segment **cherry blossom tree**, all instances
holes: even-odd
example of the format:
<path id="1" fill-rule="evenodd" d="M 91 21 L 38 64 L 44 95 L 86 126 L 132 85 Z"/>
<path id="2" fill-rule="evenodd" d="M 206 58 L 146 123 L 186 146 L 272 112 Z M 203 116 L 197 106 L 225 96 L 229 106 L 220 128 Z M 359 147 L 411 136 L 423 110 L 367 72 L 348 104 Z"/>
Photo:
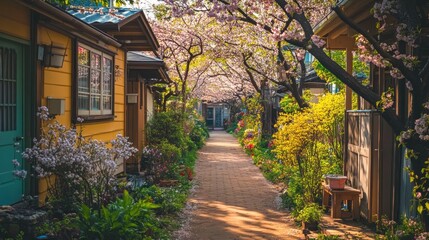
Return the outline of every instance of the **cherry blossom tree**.
<path id="1" fill-rule="evenodd" d="M 234 24 L 238 22 L 246 23 L 266 33 L 275 40 L 292 45 L 299 51 L 308 51 L 327 69 L 341 81 L 373 106 L 382 110 L 382 116 L 389 124 L 397 135 L 400 135 L 400 141 L 413 153 L 412 172 L 413 179 L 425 179 L 425 169 L 429 169 L 427 161 L 429 155 L 429 106 L 428 102 L 429 94 L 429 60 L 423 50 L 428 48 L 429 41 L 426 32 L 429 25 L 427 5 L 424 0 L 377 0 L 372 11 L 377 22 L 378 32 L 376 36 L 353 22 L 334 1 L 304 0 L 267 0 L 261 1 L 239 0 L 216 0 L 202 1 L 184 0 L 178 1 L 164 0 L 172 9 L 174 16 L 179 16 L 203 11 L 220 22 Z M 378 94 L 365 86 L 329 57 L 324 50 L 325 42 L 318 36 L 314 34 L 314 27 L 330 10 L 334 11 L 344 23 L 359 34 L 357 44 L 361 60 L 371 63 L 378 67 L 385 69 L 395 79 L 402 79 L 410 94 L 412 103 L 408 119 L 402 121 L 392 108 L 393 95 L 389 92 Z M 429 183 L 427 177 L 417 189 L 421 197 L 421 192 L 428 192 Z M 394 36 L 387 41 L 377 36 L 384 36 L 389 33 Z M 418 209 L 420 213 L 429 210 L 429 203 L 426 206 Z M 422 203 L 428 203 L 429 196 L 425 195 L 426 200 Z"/>
<path id="2" fill-rule="evenodd" d="M 210 60 L 204 57 L 205 45 L 204 39 L 200 36 L 196 30 L 207 19 L 202 17 L 198 18 L 191 18 L 184 16 L 184 17 L 167 21 L 169 22 L 163 21 L 154 24 L 153 28 L 160 42 L 162 50 L 161 54 L 170 68 L 170 76 L 174 82 L 174 88 L 167 94 L 166 99 L 170 96 L 174 95 L 179 96 L 182 104 L 182 111 L 185 111 L 186 103 L 188 99 L 188 92 L 189 82 L 192 78 L 196 81 L 193 88 L 197 88 L 199 80 L 208 69 Z"/>

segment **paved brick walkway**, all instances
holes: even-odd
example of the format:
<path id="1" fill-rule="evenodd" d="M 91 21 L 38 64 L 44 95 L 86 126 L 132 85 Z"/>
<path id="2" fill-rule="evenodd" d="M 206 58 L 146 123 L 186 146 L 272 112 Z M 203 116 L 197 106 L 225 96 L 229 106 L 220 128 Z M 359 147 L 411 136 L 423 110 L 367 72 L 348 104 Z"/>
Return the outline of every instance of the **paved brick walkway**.
<path id="1" fill-rule="evenodd" d="M 222 131 L 214 131 L 205 146 L 201 149 L 196 166 L 196 176 L 195 180 L 198 185 L 195 192 L 190 199 L 190 204 L 194 206 L 189 222 L 189 231 L 185 239 L 205 240 L 252 239 L 303 239 L 302 233 L 295 225 L 292 219 L 287 213 L 277 209 L 278 194 L 274 187 L 264 178 L 257 167 L 253 165 L 251 159 L 243 151 L 235 139 L 230 135 Z"/>

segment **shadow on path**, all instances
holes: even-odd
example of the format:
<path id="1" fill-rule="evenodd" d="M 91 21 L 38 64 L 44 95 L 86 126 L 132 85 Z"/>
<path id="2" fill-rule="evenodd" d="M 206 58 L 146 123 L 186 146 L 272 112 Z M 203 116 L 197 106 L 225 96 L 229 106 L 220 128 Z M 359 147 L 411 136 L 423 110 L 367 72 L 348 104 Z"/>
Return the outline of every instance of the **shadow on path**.
<path id="1" fill-rule="evenodd" d="M 250 239 L 303 239 L 303 236 L 288 213 L 278 210 L 278 194 L 273 185 L 266 181 L 257 167 L 253 165 L 251 159 L 243 151 L 235 138 L 225 132 L 213 131 L 205 147 L 201 149 L 196 166 L 196 180 L 197 187 L 195 192 L 190 198 L 188 202 L 196 208 L 190 213 L 189 232 L 183 239 L 207 240 Z"/>

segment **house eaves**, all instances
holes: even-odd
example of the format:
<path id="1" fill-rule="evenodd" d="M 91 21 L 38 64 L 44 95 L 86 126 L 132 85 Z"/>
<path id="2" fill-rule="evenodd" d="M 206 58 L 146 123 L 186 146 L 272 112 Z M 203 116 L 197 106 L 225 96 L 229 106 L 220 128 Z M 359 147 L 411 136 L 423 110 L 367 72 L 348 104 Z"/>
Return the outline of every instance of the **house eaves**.
<path id="1" fill-rule="evenodd" d="M 67 11 L 74 16 L 109 34 L 123 44 L 128 51 L 151 51 L 155 53 L 160 46 L 158 41 L 143 11 L 139 9 L 117 8 L 112 9 L 108 8 L 101 8 L 88 10 L 82 7 L 70 7 Z"/>
<path id="2" fill-rule="evenodd" d="M 114 38 L 106 33 L 96 28 L 73 16 L 66 12 L 62 9 L 56 7 L 44 1 L 40 0 L 17 0 L 17 2 L 42 15 L 54 20 L 59 23 L 63 25 L 64 29 L 73 31 L 73 34 L 78 35 L 85 33 L 91 37 L 98 40 L 110 45 L 117 47 L 121 47 L 123 45 Z"/>
<path id="3" fill-rule="evenodd" d="M 164 61 L 158 58 L 147 55 L 140 52 L 134 52 L 130 51 L 132 52 L 127 52 L 127 68 L 135 74 L 138 74 L 140 79 L 144 78 L 146 82 L 150 84 L 157 83 L 170 83 L 171 79 L 169 77 L 167 72 L 167 68 Z"/>
<path id="4" fill-rule="evenodd" d="M 351 41 L 356 33 L 345 24 L 337 15 L 333 10 L 328 15 L 319 22 L 314 28 L 314 33 L 319 36 L 327 40 L 327 47 L 333 49 L 337 48 L 339 49 L 347 47 L 351 47 L 350 46 Z M 375 30 L 373 28 L 372 30 L 373 24 L 368 24 L 371 14 L 370 10 L 372 9 L 374 2 L 371 0 L 344 0 L 338 3 L 339 6 L 342 10 L 351 20 L 367 29 L 364 29 L 371 32 Z"/>

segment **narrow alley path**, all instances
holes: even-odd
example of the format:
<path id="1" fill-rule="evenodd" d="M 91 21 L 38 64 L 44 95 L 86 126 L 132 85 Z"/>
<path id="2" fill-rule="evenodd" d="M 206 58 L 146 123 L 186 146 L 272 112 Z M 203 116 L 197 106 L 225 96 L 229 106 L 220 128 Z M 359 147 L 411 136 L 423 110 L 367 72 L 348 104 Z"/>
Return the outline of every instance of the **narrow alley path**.
<path id="1" fill-rule="evenodd" d="M 257 167 L 252 164 L 252 160 L 242 150 L 235 138 L 223 131 L 216 131 L 212 133 L 205 147 L 200 150 L 199 157 L 196 166 L 196 190 L 189 200 L 195 208 L 190 214 L 188 234 L 184 239 L 202 240 L 255 239 L 303 239 L 301 232 L 294 224 L 293 220 L 287 213 L 277 209 L 278 201 L 278 194 L 274 187 L 264 178 Z"/>

